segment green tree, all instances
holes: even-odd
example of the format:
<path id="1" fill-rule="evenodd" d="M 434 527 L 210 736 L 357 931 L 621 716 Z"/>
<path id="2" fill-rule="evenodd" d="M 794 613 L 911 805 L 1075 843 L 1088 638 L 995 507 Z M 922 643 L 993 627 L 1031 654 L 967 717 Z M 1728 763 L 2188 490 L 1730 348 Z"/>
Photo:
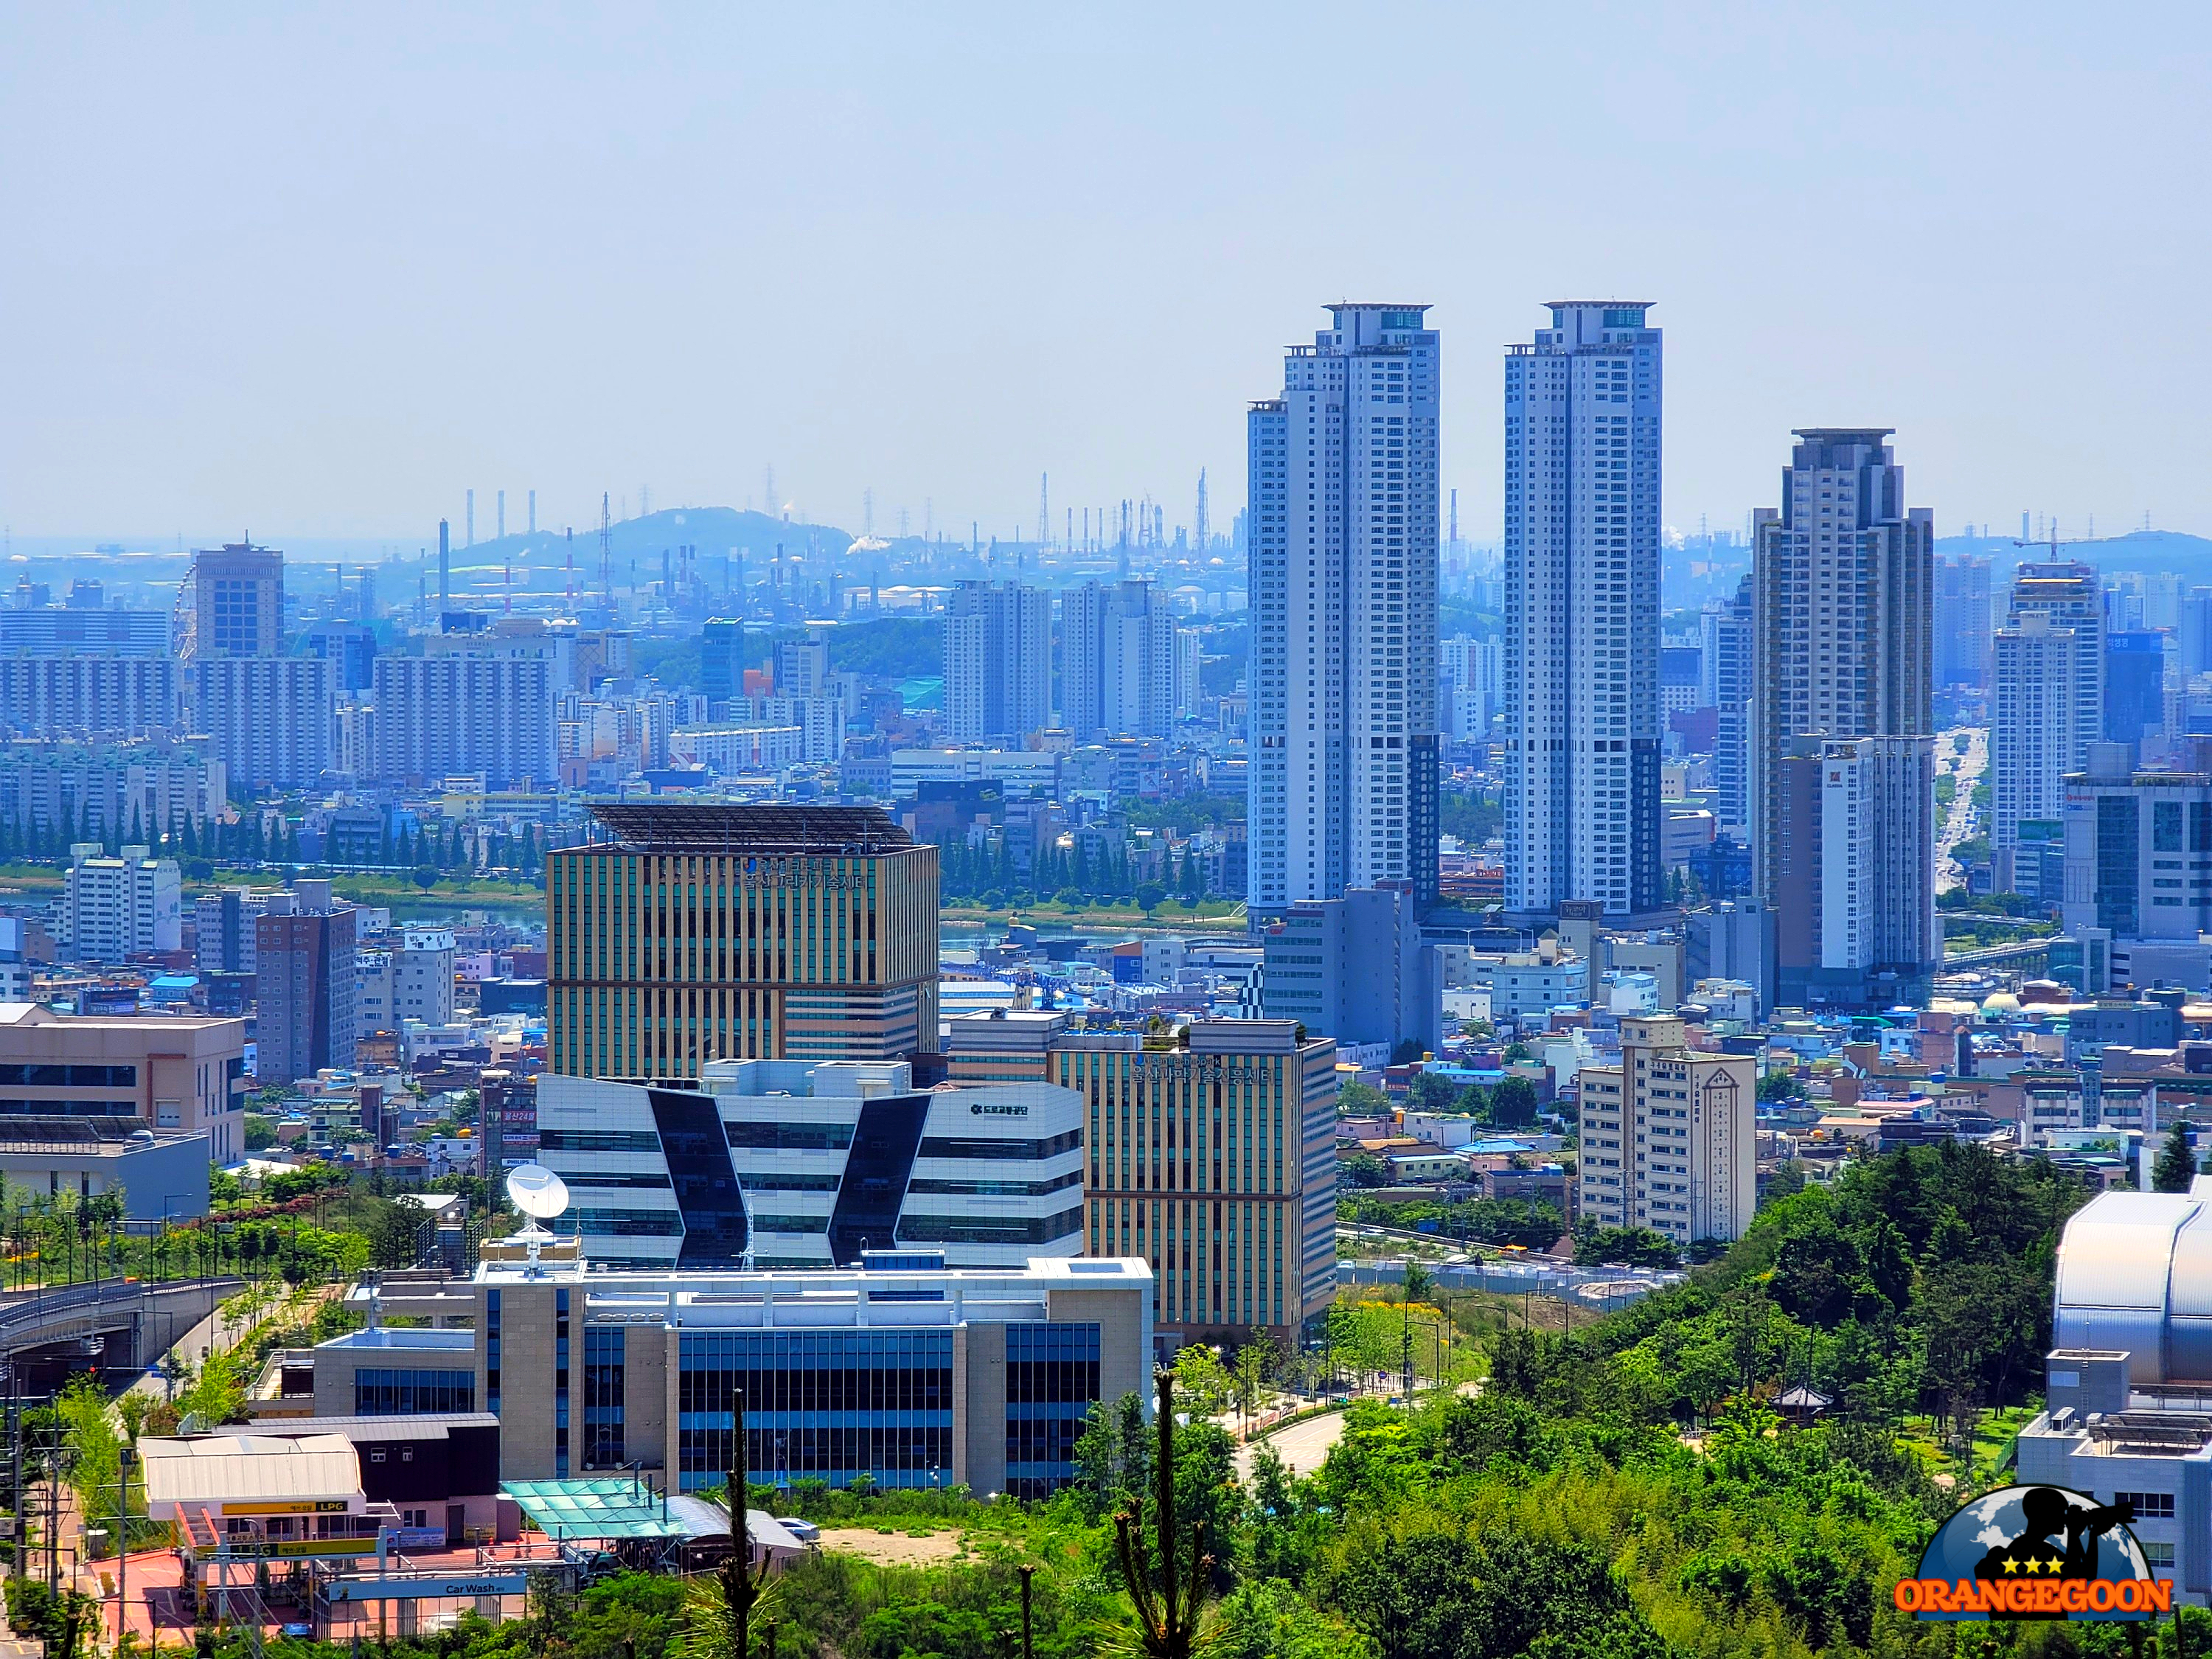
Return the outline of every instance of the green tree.
<path id="1" fill-rule="evenodd" d="M 1204 1343 L 1188 1343 L 1176 1352 L 1174 1365 L 1175 1382 L 1185 1396 L 1186 1408 L 1196 1415 L 1212 1416 L 1225 1408 L 1234 1390 L 1233 1379 L 1214 1349 Z"/>
<path id="2" fill-rule="evenodd" d="M 1292 1585 L 1276 1577 L 1242 1585 L 1221 1602 L 1214 1642 L 1206 1650 L 1212 1659 L 1373 1659 L 1376 1650 L 1370 1638 L 1307 1601 Z"/>
<path id="3" fill-rule="evenodd" d="M 1364 1117 L 1382 1115 L 1390 1109 L 1388 1097 L 1381 1089 L 1356 1080 L 1347 1080 L 1340 1086 L 1337 1105 L 1340 1115 Z"/>
<path id="4" fill-rule="evenodd" d="M 1502 1127 L 1528 1127 L 1536 1121 L 1540 1103 L 1534 1086 L 1526 1079 L 1516 1075 L 1505 1078 L 1491 1091 L 1490 1106 L 1492 1120 Z"/>
<path id="5" fill-rule="evenodd" d="M 2191 1146 L 2191 1126 L 2185 1121 L 2175 1123 L 2169 1130 L 2153 1167 L 2152 1176 L 2154 1190 L 2162 1193 L 2187 1193 L 2197 1169 Z"/>
<path id="6" fill-rule="evenodd" d="M 385 1200 L 378 1206 L 369 1230 L 372 1258 L 377 1266 L 389 1267 L 412 1267 L 419 1261 L 427 1214 L 420 1206 L 396 1200 Z"/>
<path id="7" fill-rule="evenodd" d="M 1633 1267 L 1671 1267 L 1680 1264 L 1680 1254 L 1674 1243 L 1663 1235 L 1647 1228 L 1598 1228 L 1577 1243 L 1576 1260 L 1578 1265 L 1620 1264 Z"/>
<path id="8" fill-rule="evenodd" d="M 1772 1103 L 1799 1098 L 1803 1096 L 1803 1085 L 1793 1073 L 1778 1068 L 1767 1071 L 1761 1075 L 1757 1086 L 1757 1099 L 1762 1103 Z"/>
<path id="9" fill-rule="evenodd" d="M 1162 1367 L 1156 1373 L 1158 1392 L 1152 1536 L 1147 1540 L 1139 1519 L 1126 1512 L 1115 1518 L 1115 1549 L 1122 1582 L 1136 1616 L 1127 1646 L 1146 1659 L 1191 1659 L 1206 1645 L 1212 1621 L 1206 1605 L 1212 1585 L 1214 1560 L 1206 1553 L 1206 1526 L 1202 1521 L 1190 1522 L 1187 1553 L 1178 1517 L 1182 1484 L 1176 1478 L 1177 1442 L 1175 1422 L 1175 1373 Z"/>

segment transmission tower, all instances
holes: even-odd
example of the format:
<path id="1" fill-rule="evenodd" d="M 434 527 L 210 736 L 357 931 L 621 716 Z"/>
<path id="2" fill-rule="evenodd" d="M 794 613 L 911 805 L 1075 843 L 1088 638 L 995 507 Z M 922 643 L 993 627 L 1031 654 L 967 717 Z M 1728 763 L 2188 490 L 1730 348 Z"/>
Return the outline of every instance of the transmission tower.
<path id="1" fill-rule="evenodd" d="M 611 528 L 608 495 L 603 491 L 601 523 L 599 532 L 600 577 L 605 601 L 611 610 L 613 605 L 611 563 Z"/>
<path id="2" fill-rule="evenodd" d="M 1038 513 L 1036 521 L 1036 540 L 1041 551 L 1047 547 L 1049 538 L 1048 473 L 1041 473 Z"/>
<path id="3" fill-rule="evenodd" d="M 1206 469 L 1201 468 L 1198 482 L 1194 530 L 1194 551 L 1202 557 L 1206 549 L 1209 532 L 1208 489 Z"/>
<path id="4" fill-rule="evenodd" d="M 574 570 L 573 526 L 565 528 L 566 558 L 565 564 L 565 614 L 574 616 L 575 605 L 575 574 Z"/>

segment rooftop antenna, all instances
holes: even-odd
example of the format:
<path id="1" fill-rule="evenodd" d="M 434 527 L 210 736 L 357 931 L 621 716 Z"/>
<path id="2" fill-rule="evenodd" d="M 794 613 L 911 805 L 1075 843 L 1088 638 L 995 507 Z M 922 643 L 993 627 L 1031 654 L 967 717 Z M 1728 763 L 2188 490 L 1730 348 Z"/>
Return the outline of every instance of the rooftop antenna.
<path id="1" fill-rule="evenodd" d="M 570 1203 L 568 1188 L 560 1175 L 537 1163 L 526 1163 L 507 1174 L 505 1190 L 515 1209 L 528 1218 L 526 1226 L 512 1237 L 527 1245 L 529 1277 L 541 1276 L 540 1255 L 544 1243 L 553 1242 L 556 1236 L 539 1224 L 562 1214 Z"/>
<path id="2" fill-rule="evenodd" d="M 603 491 L 601 521 L 599 533 L 600 573 L 601 585 L 605 603 L 611 610 L 613 605 L 611 562 L 611 530 L 608 494 Z"/>

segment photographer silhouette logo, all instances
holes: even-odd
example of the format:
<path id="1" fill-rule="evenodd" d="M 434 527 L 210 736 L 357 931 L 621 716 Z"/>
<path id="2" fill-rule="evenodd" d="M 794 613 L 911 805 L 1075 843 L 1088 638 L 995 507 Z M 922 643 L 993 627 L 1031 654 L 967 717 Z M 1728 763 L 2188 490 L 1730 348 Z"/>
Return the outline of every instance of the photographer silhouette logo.
<path id="1" fill-rule="evenodd" d="M 1899 1580 L 1893 1591 L 1894 1606 L 1927 1621 L 2014 1620 L 2135 1621 L 2171 1611 L 2173 1586 L 2170 1579 L 2153 1579 L 2129 1525 L 2134 1517 L 2130 1502 L 2102 1506 L 2092 1497 L 2059 1487 L 2015 1486 L 1992 1492 L 1964 1505 L 1948 1519 L 1923 1552 L 1917 1577 Z"/>

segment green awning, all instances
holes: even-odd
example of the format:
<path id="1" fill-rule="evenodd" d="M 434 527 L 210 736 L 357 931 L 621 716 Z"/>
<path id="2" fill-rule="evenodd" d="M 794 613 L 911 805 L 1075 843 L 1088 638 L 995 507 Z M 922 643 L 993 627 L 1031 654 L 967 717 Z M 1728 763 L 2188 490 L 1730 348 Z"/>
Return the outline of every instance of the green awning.
<path id="1" fill-rule="evenodd" d="M 505 1482 L 499 1495 L 517 1504 L 533 1526 L 554 1540 L 616 1540 L 690 1537 L 696 1529 L 672 1515 L 664 1516 L 661 1495 L 644 1485 L 623 1477 Z"/>

